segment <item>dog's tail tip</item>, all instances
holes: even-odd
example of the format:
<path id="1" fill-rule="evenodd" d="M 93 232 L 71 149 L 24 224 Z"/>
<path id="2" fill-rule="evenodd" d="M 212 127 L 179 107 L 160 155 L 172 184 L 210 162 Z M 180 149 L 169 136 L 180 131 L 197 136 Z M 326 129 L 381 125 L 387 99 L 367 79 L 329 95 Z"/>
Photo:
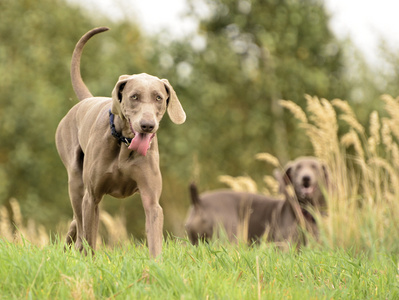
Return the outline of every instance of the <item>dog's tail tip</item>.
<path id="1" fill-rule="evenodd" d="M 106 26 L 102 26 L 92 29 L 98 33 L 110 30 L 110 28 Z"/>
<path id="2" fill-rule="evenodd" d="M 76 45 L 72 55 L 71 65 L 70 72 L 72 84 L 74 91 L 80 101 L 87 98 L 94 97 L 93 96 L 83 81 L 80 70 L 80 62 L 83 50 L 83 48 L 89 39 L 95 35 L 102 32 L 109 30 L 110 29 L 104 26 L 102 27 L 97 27 L 91 30 L 86 33 L 81 37 Z"/>

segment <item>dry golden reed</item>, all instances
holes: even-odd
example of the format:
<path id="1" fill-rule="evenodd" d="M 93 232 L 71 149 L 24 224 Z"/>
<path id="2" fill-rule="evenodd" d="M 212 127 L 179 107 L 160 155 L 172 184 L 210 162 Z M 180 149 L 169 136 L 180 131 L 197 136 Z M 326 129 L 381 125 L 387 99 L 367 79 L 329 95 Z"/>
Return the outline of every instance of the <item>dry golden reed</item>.
<path id="1" fill-rule="evenodd" d="M 280 163 L 278 159 L 274 156 L 268 153 L 259 153 L 255 155 L 255 157 L 257 160 L 261 160 L 266 162 L 270 164 L 275 167 L 279 167 L 280 165 Z"/>
<path id="2" fill-rule="evenodd" d="M 218 178 L 220 182 L 224 183 L 229 186 L 232 190 L 237 191 L 242 191 L 256 193 L 258 190 L 256 182 L 248 176 L 242 176 L 234 177 L 227 175 L 222 175 L 218 177 Z"/>
<path id="3" fill-rule="evenodd" d="M 305 129 L 305 133 L 313 146 L 315 155 L 324 161 L 328 162 L 334 159 L 334 155 L 339 149 L 339 145 L 337 136 L 338 126 L 335 112 L 332 105 L 328 100 L 324 99 L 319 100 L 317 97 L 312 97 L 309 95 L 305 95 L 307 102 L 308 119 L 312 122 Z"/>
<path id="4" fill-rule="evenodd" d="M 344 114 L 353 116 L 354 118 L 355 116 L 355 115 L 352 109 L 347 101 L 339 99 L 333 99 L 331 102 L 331 103 L 333 106 L 338 108 L 344 112 Z"/>
<path id="5" fill-rule="evenodd" d="M 384 101 L 385 105 L 385 109 L 390 116 L 390 118 L 388 124 L 390 126 L 390 130 L 391 130 L 396 139 L 399 139 L 399 97 L 396 98 L 396 99 L 389 95 L 385 95 L 381 96 L 382 101 Z"/>
<path id="6" fill-rule="evenodd" d="M 382 123 L 381 136 L 382 142 L 385 146 L 386 149 L 391 150 L 393 143 L 392 133 L 394 133 L 391 130 L 391 120 L 386 118 L 384 118 L 382 119 Z"/>
<path id="7" fill-rule="evenodd" d="M 350 131 L 342 136 L 341 140 L 341 144 L 345 147 L 348 148 L 351 146 L 353 146 L 357 155 L 358 155 L 358 159 L 361 158 L 359 159 L 363 161 L 365 160 L 365 156 L 362 144 L 359 138 L 359 137 L 353 129 L 350 129 Z"/>
<path id="8" fill-rule="evenodd" d="M 0 237 L 5 239 L 11 242 L 20 243 L 24 240 L 26 240 L 37 246 L 43 246 L 49 244 L 50 236 L 48 230 L 42 225 L 29 218 L 28 217 L 25 221 L 22 215 L 19 202 L 14 197 L 9 200 L 11 211 L 10 213 L 5 206 L 0 206 Z M 125 243 L 129 241 L 125 219 L 121 216 L 115 216 L 113 217 L 105 211 L 101 210 L 100 213 L 100 221 L 104 226 L 107 233 L 107 240 L 104 241 L 107 246 L 112 246 L 116 244 Z M 67 232 L 68 225 L 64 223 L 60 223 L 57 227 L 62 228 L 62 232 Z M 102 238 L 99 236 L 97 240 L 99 245 L 102 245 Z"/>
<path id="9" fill-rule="evenodd" d="M 126 227 L 126 219 L 122 216 L 116 216 L 112 217 L 107 211 L 101 210 L 100 215 L 100 220 L 106 229 L 107 233 L 107 237 L 106 244 L 109 246 L 113 246 L 119 244 L 125 243 L 129 241 L 129 236 Z M 98 238 L 97 241 L 101 241 Z"/>
<path id="10" fill-rule="evenodd" d="M 380 125 L 379 116 L 377 111 L 373 111 L 370 115 L 370 125 L 369 129 L 370 133 L 370 137 L 374 139 L 377 144 L 381 143 L 380 142 L 380 130 L 381 126 Z"/>
<path id="11" fill-rule="evenodd" d="M 277 179 L 272 176 L 268 175 L 267 175 L 263 177 L 263 180 L 268 188 L 271 192 L 269 192 L 269 194 L 274 195 L 278 195 L 279 191 L 279 183 Z"/>
<path id="12" fill-rule="evenodd" d="M 381 141 L 380 130 L 381 126 L 380 125 L 379 116 L 377 111 L 373 111 L 370 115 L 370 124 L 369 128 L 370 136 L 368 139 L 368 148 L 370 152 L 374 155 L 377 155 L 377 147 L 380 145 Z"/>
<path id="13" fill-rule="evenodd" d="M 27 220 L 25 225 L 22 215 L 19 203 L 15 198 L 12 198 L 8 201 L 10 202 L 12 219 L 6 207 L 0 207 L 0 236 L 10 241 L 17 243 L 21 243 L 24 238 L 36 245 L 41 246 L 48 244 L 49 240 L 49 236 L 44 226 L 42 225 L 37 225 L 34 220 L 30 219 Z"/>
<path id="14" fill-rule="evenodd" d="M 293 102 L 288 100 L 279 100 L 279 104 L 283 107 L 289 110 L 293 115 L 296 118 L 302 123 L 307 123 L 307 117 L 305 113 L 300 106 L 299 106 Z"/>
<path id="15" fill-rule="evenodd" d="M 393 143 L 391 151 L 392 157 L 391 159 L 394 167 L 396 168 L 394 169 L 399 169 L 399 147 L 397 143 Z"/>
<path id="16" fill-rule="evenodd" d="M 12 222 L 10 221 L 9 214 L 6 207 L 2 206 L 3 207 L 0 207 L 0 236 L 10 241 L 12 241 L 14 237 L 13 230 Z"/>
<path id="17" fill-rule="evenodd" d="M 313 97 L 309 95 L 305 95 L 307 102 L 307 109 L 310 114 L 309 118 L 320 131 L 320 134 L 324 135 L 329 134 L 336 134 L 338 127 L 336 119 L 336 114 L 331 104 L 328 100 L 324 99 L 319 100 L 317 97 Z"/>
<path id="18" fill-rule="evenodd" d="M 342 120 L 346 122 L 346 123 L 360 134 L 364 134 L 365 130 L 363 126 L 358 122 L 356 118 L 350 115 L 341 115 L 340 118 Z"/>

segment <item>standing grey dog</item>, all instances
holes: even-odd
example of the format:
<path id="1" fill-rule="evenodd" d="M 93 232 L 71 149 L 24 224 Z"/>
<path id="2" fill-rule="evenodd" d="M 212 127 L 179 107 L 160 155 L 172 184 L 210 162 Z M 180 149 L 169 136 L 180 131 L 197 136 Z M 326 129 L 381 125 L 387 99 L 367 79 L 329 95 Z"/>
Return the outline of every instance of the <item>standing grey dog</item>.
<path id="1" fill-rule="evenodd" d="M 75 242 L 77 249 L 82 249 L 82 240 L 86 241 L 94 252 L 99 222 L 99 204 L 105 194 L 120 198 L 128 197 L 136 192 L 140 192 L 146 216 L 146 229 L 149 251 L 152 257 L 159 255 L 162 249 L 163 211 L 159 204 L 159 200 L 162 188 L 162 180 L 159 165 L 158 143 L 156 134 L 161 120 L 166 110 L 173 123 L 180 124 L 185 121 L 186 115 L 172 87 L 168 81 L 144 73 L 135 75 L 121 75 L 112 92 L 112 98 L 93 97 L 81 78 L 80 69 L 80 59 L 84 45 L 93 35 L 108 30 L 105 26 L 88 31 L 78 42 L 73 53 L 71 65 L 71 77 L 73 88 L 80 102 L 73 107 L 61 121 L 56 131 L 56 147 L 68 173 L 69 191 L 74 217 L 69 229 L 66 240 L 67 245 Z"/>
<path id="2" fill-rule="evenodd" d="M 317 236 L 317 227 L 311 211 L 322 209 L 326 202 L 323 195 L 322 188 L 328 185 L 328 173 L 326 167 L 318 159 L 311 157 L 301 157 L 287 164 L 282 175 L 276 171 L 275 175 L 280 184 L 280 191 L 285 196 L 284 200 L 262 195 L 244 192 L 236 192 L 229 190 L 222 190 L 207 192 L 199 195 L 194 183 L 190 187 L 192 205 L 189 210 L 185 227 L 189 238 L 193 244 L 197 244 L 200 239 L 208 240 L 222 228 L 231 242 L 237 238 L 239 228 L 246 230 L 248 241 L 258 241 L 266 232 L 268 241 L 279 242 L 288 241 L 300 244 L 306 242 L 298 229 L 298 225 L 303 221 L 306 229 Z M 290 195 L 285 189 L 292 185 L 296 195 Z"/>

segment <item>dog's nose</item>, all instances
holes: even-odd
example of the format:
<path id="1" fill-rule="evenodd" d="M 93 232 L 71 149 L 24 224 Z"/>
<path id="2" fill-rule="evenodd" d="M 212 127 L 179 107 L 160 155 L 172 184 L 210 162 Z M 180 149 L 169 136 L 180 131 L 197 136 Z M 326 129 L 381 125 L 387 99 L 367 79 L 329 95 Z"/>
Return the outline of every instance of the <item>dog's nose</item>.
<path id="1" fill-rule="evenodd" d="M 310 176 L 306 175 L 304 177 L 303 175 L 302 182 L 303 180 L 303 185 L 305 188 L 310 187 L 311 180 Z"/>
<path id="2" fill-rule="evenodd" d="M 153 122 L 149 121 L 144 121 L 140 123 L 140 126 L 143 132 L 152 132 L 155 126 L 155 124 Z"/>

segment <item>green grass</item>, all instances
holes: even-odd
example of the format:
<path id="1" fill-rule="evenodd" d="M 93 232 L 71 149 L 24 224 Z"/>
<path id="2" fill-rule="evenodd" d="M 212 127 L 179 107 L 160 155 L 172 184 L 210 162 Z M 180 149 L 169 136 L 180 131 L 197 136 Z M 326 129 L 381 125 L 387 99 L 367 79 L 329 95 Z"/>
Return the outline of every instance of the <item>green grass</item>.
<path id="1" fill-rule="evenodd" d="M 370 254 L 339 249 L 333 250 L 303 248 L 300 252 L 293 250 L 283 252 L 267 244 L 253 247 L 215 243 L 193 246 L 180 239 L 171 239 L 164 243 L 162 258 L 157 260 L 149 259 L 147 248 L 141 244 L 133 242 L 113 249 L 102 248 L 98 249 L 94 258 L 90 256 L 86 257 L 74 250 L 64 251 L 62 243 L 57 242 L 41 248 L 26 242 L 17 245 L 0 239 L 0 298 L 5 299 L 198 299 L 278 299 L 399 299 L 399 285 L 397 255 L 386 253 Z"/>

